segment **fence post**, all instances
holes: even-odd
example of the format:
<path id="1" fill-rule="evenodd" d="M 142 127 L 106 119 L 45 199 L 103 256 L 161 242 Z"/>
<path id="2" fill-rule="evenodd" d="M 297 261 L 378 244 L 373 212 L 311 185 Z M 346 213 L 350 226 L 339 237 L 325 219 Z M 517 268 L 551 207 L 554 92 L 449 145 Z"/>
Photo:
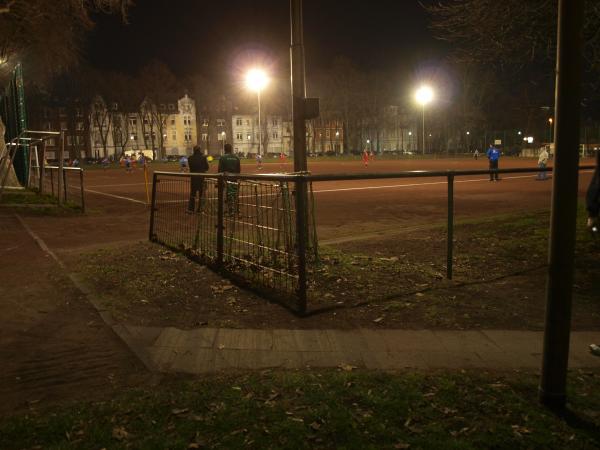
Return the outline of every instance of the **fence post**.
<path id="1" fill-rule="evenodd" d="M 296 190 L 295 194 L 296 208 L 296 230 L 297 246 L 298 268 L 298 308 L 300 313 L 303 314 L 306 312 L 307 304 L 307 278 L 306 265 L 307 231 L 307 187 L 304 173 L 296 177 Z"/>
<path id="2" fill-rule="evenodd" d="M 67 200 L 67 189 L 68 191 L 67 183 L 67 179 L 66 172 L 67 172 L 63 167 L 62 175 L 63 185 L 63 189 L 64 201 L 66 204 Z"/>
<path id="3" fill-rule="evenodd" d="M 224 201 L 225 179 L 223 174 L 219 174 L 217 181 L 218 194 L 217 215 L 217 240 L 216 244 L 217 246 L 216 251 L 217 259 L 216 263 L 219 268 L 223 268 L 224 238 Z"/>
<path id="4" fill-rule="evenodd" d="M 52 168 L 50 168 L 50 173 L 51 189 L 51 193 L 53 197 L 55 193 L 54 190 L 54 177 Z"/>
<path id="5" fill-rule="evenodd" d="M 81 209 L 84 214 L 85 211 L 85 203 L 84 184 L 84 173 L 83 168 L 79 170 L 80 175 L 80 179 L 81 197 Z"/>
<path id="6" fill-rule="evenodd" d="M 448 173 L 447 178 L 448 197 L 447 218 L 447 279 L 452 279 L 453 275 L 453 247 L 454 225 L 454 173 Z"/>
<path id="7" fill-rule="evenodd" d="M 37 164 L 40 166 L 39 171 L 40 169 L 39 184 L 39 188 L 40 196 L 44 194 L 45 169 L 46 163 L 45 164 L 46 157 L 46 141 L 45 138 L 42 142 L 41 147 L 42 147 L 41 154 L 41 161 Z"/>
<path id="8" fill-rule="evenodd" d="M 59 148 L 58 168 L 57 185 L 58 183 L 57 190 L 57 194 L 58 204 L 61 205 L 62 203 L 62 193 L 61 195 L 63 181 L 62 177 L 64 172 L 64 156 L 65 138 L 65 134 L 63 130 L 61 133 L 61 144 Z"/>
<path id="9" fill-rule="evenodd" d="M 154 242 L 154 235 L 155 237 L 154 230 L 155 215 L 156 205 L 156 188 L 158 181 L 156 172 L 153 174 L 152 193 L 151 208 L 149 234 L 149 240 Z"/>

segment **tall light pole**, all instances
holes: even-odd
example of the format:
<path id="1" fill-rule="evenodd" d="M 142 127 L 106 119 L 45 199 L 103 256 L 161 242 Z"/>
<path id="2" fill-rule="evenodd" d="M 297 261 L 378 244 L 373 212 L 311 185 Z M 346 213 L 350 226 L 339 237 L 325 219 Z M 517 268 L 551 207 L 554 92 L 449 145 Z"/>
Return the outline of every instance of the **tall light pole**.
<path id="1" fill-rule="evenodd" d="M 423 154 L 425 154 L 425 147 L 426 149 L 425 140 L 425 106 L 432 101 L 433 97 L 433 91 L 430 87 L 423 85 L 416 91 L 415 96 L 416 101 L 422 106 L 422 122 Z"/>
<path id="2" fill-rule="evenodd" d="M 251 90 L 256 91 L 257 95 L 258 103 L 258 123 L 259 133 L 258 154 L 261 154 L 262 133 L 261 124 L 261 91 L 265 88 L 269 81 L 269 78 L 263 70 L 255 68 L 247 72 L 246 79 L 246 83 L 247 87 Z"/>
<path id="3" fill-rule="evenodd" d="M 225 131 L 223 131 L 221 132 L 222 148 L 222 156 L 224 153 L 225 138 L 226 134 Z"/>

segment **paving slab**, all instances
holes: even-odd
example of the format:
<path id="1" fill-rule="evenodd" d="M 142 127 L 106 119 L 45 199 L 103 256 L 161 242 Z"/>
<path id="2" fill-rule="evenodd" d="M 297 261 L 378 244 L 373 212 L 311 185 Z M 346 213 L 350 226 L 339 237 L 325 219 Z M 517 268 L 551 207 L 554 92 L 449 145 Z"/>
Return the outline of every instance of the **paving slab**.
<path id="1" fill-rule="evenodd" d="M 353 330 L 281 330 L 213 329 L 209 328 L 182 330 L 170 327 L 161 330 L 130 327 L 132 338 L 148 343 L 145 348 L 159 371 L 167 372 L 204 373 L 235 369 L 251 370 L 273 368 L 317 368 L 350 366 L 378 370 L 461 368 L 508 369 L 537 369 L 541 368 L 543 332 L 529 331 L 484 330 L 458 331 L 357 329 Z M 588 346 L 598 335 L 592 332 L 574 332 L 571 339 L 570 368 L 600 368 L 600 359 L 589 354 Z"/>

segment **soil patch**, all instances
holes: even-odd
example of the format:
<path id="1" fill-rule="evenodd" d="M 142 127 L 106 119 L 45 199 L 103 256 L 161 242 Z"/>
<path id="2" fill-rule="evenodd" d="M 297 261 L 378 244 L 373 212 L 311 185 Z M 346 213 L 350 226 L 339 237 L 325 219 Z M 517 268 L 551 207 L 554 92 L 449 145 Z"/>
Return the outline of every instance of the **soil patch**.
<path id="1" fill-rule="evenodd" d="M 95 251 L 80 258 L 76 266 L 101 295 L 102 300 L 118 319 L 129 324 L 151 326 L 173 326 L 186 329 L 202 326 L 252 328 L 352 328 L 361 327 L 423 329 L 518 329 L 541 330 L 544 324 L 547 224 L 547 213 L 534 213 L 524 216 L 503 216 L 499 221 L 463 224 L 457 228 L 455 248 L 455 278 L 451 281 L 445 280 L 445 230 L 441 228 L 414 231 L 388 239 L 360 240 L 322 249 L 320 264 L 311 268 L 309 301 L 310 315 L 300 318 L 281 307 L 231 284 L 209 269 L 157 245 L 143 242 L 114 249 Z M 587 330 L 600 328 L 600 287 L 595 280 L 600 259 L 599 245 L 582 230 L 578 239 L 576 281 L 574 296 L 573 328 Z"/>

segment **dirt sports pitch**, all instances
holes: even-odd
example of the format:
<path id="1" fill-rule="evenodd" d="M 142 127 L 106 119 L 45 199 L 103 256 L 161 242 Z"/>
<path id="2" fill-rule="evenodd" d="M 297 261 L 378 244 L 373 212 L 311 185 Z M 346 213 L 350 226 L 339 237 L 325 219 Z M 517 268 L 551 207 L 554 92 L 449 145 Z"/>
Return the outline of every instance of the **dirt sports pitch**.
<path id="1" fill-rule="evenodd" d="M 444 221 L 446 217 L 447 187 L 445 178 L 416 178 L 356 181 L 316 182 L 314 187 L 319 237 L 323 243 L 362 239 L 368 239 L 372 234 L 391 233 L 410 227 L 426 226 Z M 72 245 L 84 238 L 88 231 L 93 231 L 98 243 L 104 233 L 110 242 L 121 236 L 122 240 L 144 238 L 148 228 L 148 215 L 143 173 L 139 169 L 130 174 L 118 168 L 105 170 L 87 170 L 85 176 L 87 199 L 90 210 L 88 226 L 84 223 L 80 236 L 71 236 Z M 455 182 L 455 207 L 456 219 L 483 218 L 507 213 L 526 212 L 549 209 L 552 181 L 536 181 L 533 174 L 505 174 L 499 182 L 489 182 L 487 176 L 458 177 Z M 373 160 L 366 169 L 360 161 L 329 161 L 309 162 L 309 170 L 314 173 L 348 173 L 404 171 L 408 170 L 485 169 L 488 162 L 484 159 L 437 159 L 385 160 Z M 258 170 L 255 164 L 243 164 L 242 173 L 264 173 L 292 171 L 292 164 L 263 164 L 262 170 Z M 501 161 L 500 168 L 537 167 L 534 159 L 505 158 Z M 581 172 L 580 177 L 580 195 L 583 195 L 591 177 L 591 172 Z M 178 165 L 156 164 L 151 169 L 178 171 Z M 580 164 L 593 164 L 593 159 L 585 159 Z M 216 171 L 216 164 L 212 162 L 211 171 Z"/>

